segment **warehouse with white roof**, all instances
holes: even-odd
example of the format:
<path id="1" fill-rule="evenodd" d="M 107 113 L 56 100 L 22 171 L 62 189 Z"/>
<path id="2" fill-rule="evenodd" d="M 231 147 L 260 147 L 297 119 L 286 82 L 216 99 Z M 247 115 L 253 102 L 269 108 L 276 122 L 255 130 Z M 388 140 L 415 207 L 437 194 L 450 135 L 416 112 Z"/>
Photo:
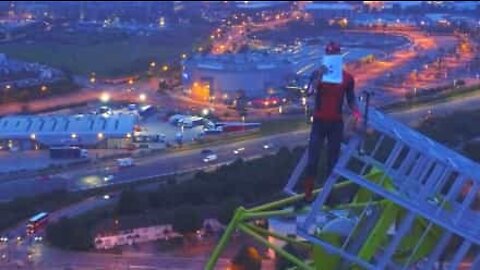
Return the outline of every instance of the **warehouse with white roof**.
<path id="1" fill-rule="evenodd" d="M 131 144 L 132 136 L 137 120 L 136 116 L 119 114 L 106 117 L 101 115 L 87 115 L 65 116 L 58 115 L 48 116 L 8 116 L 0 119 L 0 147 L 3 149 L 14 149 L 25 150 L 42 148 L 46 148 L 54 146 L 74 146 L 108 148 L 124 148 Z"/>

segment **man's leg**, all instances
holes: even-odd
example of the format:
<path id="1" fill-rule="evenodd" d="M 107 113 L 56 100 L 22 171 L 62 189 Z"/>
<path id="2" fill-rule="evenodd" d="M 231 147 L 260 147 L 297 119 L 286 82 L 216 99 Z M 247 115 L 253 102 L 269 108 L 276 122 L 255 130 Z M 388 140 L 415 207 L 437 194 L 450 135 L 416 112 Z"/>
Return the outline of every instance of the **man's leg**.
<path id="1" fill-rule="evenodd" d="M 339 158 L 341 147 L 341 143 L 343 139 L 343 133 L 344 125 L 342 120 L 337 122 L 333 122 L 329 124 L 327 132 L 328 147 L 327 168 L 327 172 L 326 176 L 328 177 L 331 173 L 337 162 Z"/>
<path id="2" fill-rule="evenodd" d="M 315 179 L 317 175 L 317 170 L 321 151 L 325 138 L 326 134 L 324 124 L 321 120 L 314 120 L 311 130 L 310 136 L 310 140 L 308 150 L 308 159 L 306 169 L 306 178 L 304 182 L 305 198 L 307 201 L 311 201 L 313 198 L 313 192 Z"/>

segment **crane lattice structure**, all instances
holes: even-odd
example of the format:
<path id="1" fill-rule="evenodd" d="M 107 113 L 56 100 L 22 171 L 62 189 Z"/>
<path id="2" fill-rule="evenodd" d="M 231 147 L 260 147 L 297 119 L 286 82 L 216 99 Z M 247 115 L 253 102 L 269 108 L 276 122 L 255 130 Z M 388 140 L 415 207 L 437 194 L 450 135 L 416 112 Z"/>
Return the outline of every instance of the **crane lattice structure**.
<path id="1" fill-rule="evenodd" d="M 298 183 L 307 161 L 307 151 L 303 154 L 284 189 L 290 196 L 282 200 L 249 209 L 239 207 L 206 265 L 207 270 L 212 269 L 233 232 L 239 230 L 271 249 L 295 266 L 290 269 L 317 269 L 321 270 L 344 269 L 425 269 L 439 269 L 439 261 L 446 261 L 446 269 L 480 269 L 480 211 L 475 208 L 480 186 L 480 166 L 472 161 L 374 109 L 368 112 L 368 132 L 363 139 L 358 136 L 351 139 L 342 148 L 342 154 L 332 173 L 327 179 L 322 188 L 315 191 L 315 200 L 310 206 L 299 210 L 291 206 L 303 199 L 303 195 L 295 193 L 294 188 Z M 289 218 L 296 223 L 296 236 L 285 235 L 255 225 L 255 219 L 276 219 Z M 273 244 L 268 238 L 273 238 L 309 249 L 312 255 L 306 260 L 284 250 L 282 245 Z M 341 191 L 342 202 L 333 202 Z"/>

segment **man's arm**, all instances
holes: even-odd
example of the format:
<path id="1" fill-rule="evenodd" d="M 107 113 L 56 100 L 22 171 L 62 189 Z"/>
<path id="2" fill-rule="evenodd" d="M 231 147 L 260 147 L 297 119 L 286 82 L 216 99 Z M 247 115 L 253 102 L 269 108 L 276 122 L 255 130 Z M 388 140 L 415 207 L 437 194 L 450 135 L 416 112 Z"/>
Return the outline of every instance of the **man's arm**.
<path id="1" fill-rule="evenodd" d="M 314 94 L 320 82 L 321 75 L 319 71 L 317 70 L 316 70 L 311 74 L 307 88 L 307 96 L 310 96 Z"/>
<path id="2" fill-rule="evenodd" d="M 307 89 L 307 95 L 309 96 L 313 95 L 318 88 L 322 81 L 323 75 L 325 72 L 326 68 L 322 65 L 319 69 L 316 70 L 311 74 L 309 82 Z"/>
<path id="3" fill-rule="evenodd" d="M 352 112 L 353 116 L 354 116 L 356 121 L 359 121 L 360 119 L 360 112 L 358 108 L 357 102 L 354 91 L 355 85 L 355 83 L 353 77 L 350 77 L 350 79 L 347 84 L 346 92 L 346 96 L 348 105 Z"/>

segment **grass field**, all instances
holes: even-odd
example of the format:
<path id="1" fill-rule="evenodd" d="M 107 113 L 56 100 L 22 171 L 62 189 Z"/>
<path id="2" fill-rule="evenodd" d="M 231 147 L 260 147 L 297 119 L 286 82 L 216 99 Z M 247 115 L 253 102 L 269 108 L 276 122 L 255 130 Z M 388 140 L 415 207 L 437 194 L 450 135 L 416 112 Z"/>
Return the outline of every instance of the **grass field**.
<path id="1" fill-rule="evenodd" d="M 89 74 L 94 71 L 100 76 L 115 76 L 128 74 L 138 71 L 145 71 L 151 61 L 156 61 L 160 64 L 173 59 L 178 59 L 182 53 L 191 51 L 193 45 L 201 41 L 203 37 L 208 36 L 209 30 L 208 25 L 190 25 L 167 30 L 150 36 L 142 36 L 110 35 L 102 33 L 68 33 L 61 31 L 46 34 L 32 39 L 0 44 L 0 52 L 5 53 L 10 57 L 30 61 L 44 63 L 56 67 L 69 70 L 76 74 Z"/>

